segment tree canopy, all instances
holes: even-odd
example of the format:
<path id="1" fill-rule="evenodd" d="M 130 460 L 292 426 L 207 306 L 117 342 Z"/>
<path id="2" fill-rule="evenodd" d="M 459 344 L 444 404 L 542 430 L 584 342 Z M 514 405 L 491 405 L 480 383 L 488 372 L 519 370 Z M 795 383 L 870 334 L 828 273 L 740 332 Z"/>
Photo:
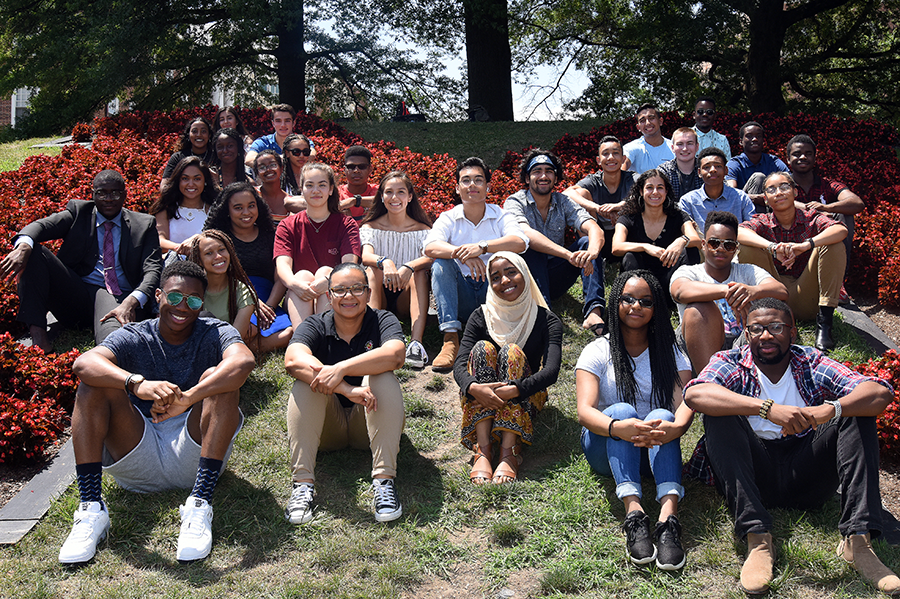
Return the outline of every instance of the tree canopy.
<path id="1" fill-rule="evenodd" d="M 900 80 L 900 33 L 897 28 L 900 4 L 897 0 L 708 0 L 544 0 L 524 2 L 519 0 L 511 10 L 514 53 L 535 56 L 542 62 L 556 65 L 560 72 L 579 67 L 591 77 L 587 91 L 568 105 L 572 112 L 602 117 L 625 117 L 640 101 L 652 98 L 665 105 L 688 109 L 701 91 L 712 93 L 723 104 L 756 112 L 784 112 L 790 110 L 829 110 L 838 114 L 869 115 L 896 121 L 900 104 L 890 83 Z"/>
<path id="2" fill-rule="evenodd" d="M 460 83 L 440 74 L 444 66 L 431 54 L 417 59 L 392 44 L 379 41 L 381 12 L 330 0 L 166 0 L 158 2 L 139 0 L 7 0 L 0 7 L 0 93 L 10 93 L 19 86 L 39 89 L 32 101 L 32 124 L 43 130 L 57 130 L 85 118 L 123 92 L 133 107 L 152 110 L 205 103 L 216 86 L 235 89 L 237 103 L 258 103 L 276 100 L 271 86 L 279 85 L 279 99 L 301 109 L 323 109 L 328 117 L 350 116 L 355 112 L 373 117 L 388 114 L 401 99 L 436 118 L 459 110 Z"/>

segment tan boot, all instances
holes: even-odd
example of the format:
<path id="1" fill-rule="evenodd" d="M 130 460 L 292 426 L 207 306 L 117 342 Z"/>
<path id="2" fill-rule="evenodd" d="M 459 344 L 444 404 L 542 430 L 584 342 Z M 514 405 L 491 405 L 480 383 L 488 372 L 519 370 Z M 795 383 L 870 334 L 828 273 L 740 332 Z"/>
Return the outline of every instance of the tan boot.
<path id="1" fill-rule="evenodd" d="M 459 336 L 457 332 L 453 331 L 444 333 L 444 338 L 443 345 L 441 350 L 432 363 L 432 370 L 439 372 L 444 372 L 452 370 L 454 364 L 456 359 L 459 348 Z"/>
<path id="2" fill-rule="evenodd" d="M 745 593 L 753 595 L 766 593 L 773 577 L 773 570 L 775 555 L 775 551 L 772 537 L 770 533 L 759 534 L 753 533 L 748 533 L 747 538 L 748 552 L 741 572 L 740 583 Z"/>
<path id="3" fill-rule="evenodd" d="M 890 595 L 900 594 L 900 579 L 886 566 L 880 560 L 874 552 L 871 543 L 870 533 L 863 535 L 854 534 L 843 538 L 838 546 L 838 555 L 856 569 L 865 580 L 880 591 Z"/>

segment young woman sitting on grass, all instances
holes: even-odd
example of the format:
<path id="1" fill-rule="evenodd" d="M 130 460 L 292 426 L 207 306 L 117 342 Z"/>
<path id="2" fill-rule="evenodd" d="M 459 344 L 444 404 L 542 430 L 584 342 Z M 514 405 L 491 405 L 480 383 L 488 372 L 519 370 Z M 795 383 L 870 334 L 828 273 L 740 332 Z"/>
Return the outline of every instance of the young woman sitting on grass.
<path id="1" fill-rule="evenodd" d="M 360 226 L 360 236 L 363 249 L 362 262 L 367 268 L 369 284 L 372 291 L 369 306 L 378 309 L 387 309 L 399 316 L 400 311 L 409 314 L 412 323 L 411 340 L 406 349 L 406 364 L 415 368 L 423 368 L 429 359 L 422 343 L 429 301 L 431 258 L 423 255 L 423 242 L 431 228 L 432 221 L 422 208 L 409 177 L 401 171 L 392 171 L 382 178 L 372 206 Z"/>
<path id="2" fill-rule="evenodd" d="M 283 190 L 282 185 L 283 162 L 282 157 L 273 150 L 263 150 L 257 154 L 254 160 L 254 173 L 260 184 L 258 188 L 259 194 L 267 204 L 274 220 L 278 223 L 289 215 L 289 211 L 286 205 L 286 201 L 290 196 Z"/>
<path id="3" fill-rule="evenodd" d="M 293 133 L 287 136 L 284 141 L 283 148 L 285 163 L 282 186 L 286 193 L 291 196 L 300 196 L 302 192 L 299 182 L 302 169 L 315 155 L 311 142 L 305 135 Z"/>
<path id="4" fill-rule="evenodd" d="M 259 349 L 260 353 L 286 347 L 293 331 L 289 316 L 280 306 L 285 294 L 285 286 L 276 280 L 274 258 L 275 226 L 268 208 L 250 182 L 231 184 L 223 190 L 210 210 L 204 230 L 215 229 L 222 231 L 229 236 L 241 265 L 246 273 L 258 297 L 262 299 L 258 307 L 265 321 L 272 321 L 271 325 L 262 329 Z M 257 325 L 257 319 L 253 316 L 250 324 Z"/>
<path id="5" fill-rule="evenodd" d="M 247 172 L 247 168 L 244 164 L 245 153 L 241 139 L 237 131 L 230 128 L 222 128 L 214 134 L 212 143 L 217 157 L 217 165 L 214 170 L 219 186 L 223 188 L 232 183 L 251 180 Z"/>
<path id="6" fill-rule="evenodd" d="M 198 116 L 190 120 L 186 125 L 177 151 L 171 155 L 163 172 L 160 187 L 161 191 L 172 176 L 177 165 L 184 159 L 190 157 L 197 157 L 206 165 L 211 166 L 215 160 L 214 148 L 210 142 L 212 128 L 209 122 L 203 117 Z"/>
<path id="7" fill-rule="evenodd" d="M 245 153 L 253 141 L 253 137 L 250 135 L 234 107 L 227 106 L 219 109 L 215 115 L 214 122 L 216 132 L 226 128 L 234 129 L 239 134 Z"/>
<path id="8" fill-rule="evenodd" d="M 319 163 L 308 163 L 301 172 L 301 186 L 308 209 L 285 218 L 277 227 L 274 251 L 277 278 L 287 287 L 286 303 L 292 324 L 295 328 L 310 314 L 324 312 L 330 305 L 325 294 L 328 288 L 328 276 L 334 267 L 343 262 L 359 262 L 361 249 L 358 225 L 352 217 L 341 214 L 339 210 L 339 196 L 332 167 Z"/>
<path id="9" fill-rule="evenodd" d="M 583 427 L 582 447 L 589 465 L 599 474 L 615 478 L 617 497 L 623 501 L 627 513 L 623 527 L 627 536 L 627 549 L 632 563 L 643 565 L 655 561 L 659 569 L 674 570 L 684 567 L 685 557 L 681 542 L 681 526 L 677 518 L 678 503 L 685 493 L 681 483 L 682 462 L 679 438 L 690 428 L 693 413 L 682 400 L 681 389 L 691 378 L 691 365 L 677 347 L 664 292 L 658 280 L 647 270 L 631 270 L 619 275 L 612 286 L 607 313 L 608 336 L 600 337 L 585 347 L 576 365 L 576 393 L 578 418 Z M 661 510 L 655 529 L 651 532 L 650 521 L 641 504 L 641 475 L 654 476 Z"/>
<path id="10" fill-rule="evenodd" d="M 513 252 L 499 251 L 490 256 L 487 267 L 489 285 L 485 303 L 469 316 L 454 367 L 454 377 L 460 388 L 463 415 L 461 443 L 476 453 L 469 479 L 476 485 L 488 483 L 503 484 L 516 480 L 522 461 L 522 446 L 533 441 L 533 420 L 547 401 L 547 388 L 556 382 L 561 364 L 562 322 L 548 307 L 523 258 Z M 500 460 L 492 471 L 493 442 L 500 442 Z"/>
<path id="11" fill-rule="evenodd" d="M 171 253 L 165 258 L 171 261 L 177 254 L 185 258 L 189 255 L 193 237 L 202 231 L 207 215 L 208 210 L 217 196 L 218 190 L 210 169 L 196 156 L 186 158 L 179 162 L 157 199 L 150 207 L 150 214 L 155 215 L 162 254 Z"/>

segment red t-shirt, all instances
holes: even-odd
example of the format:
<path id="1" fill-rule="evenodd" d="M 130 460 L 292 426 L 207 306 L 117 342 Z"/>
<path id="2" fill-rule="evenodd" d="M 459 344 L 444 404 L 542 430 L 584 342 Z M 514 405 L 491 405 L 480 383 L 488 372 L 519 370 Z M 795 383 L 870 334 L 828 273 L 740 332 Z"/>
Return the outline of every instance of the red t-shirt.
<path id="1" fill-rule="evenodd" d="M 353 218 L 358 221 L 365 215 L 367 208 L 361 206 L 357 207 L 354 206 L 350 208 L 350 213 Z M 338 188 L 341 201 L 351 198 L 356 194 L 349 193 L 347 185 L 339 185 Z M 359 195 L 364 196 L 373 196 L 377 193 L 379 186 L 375 184 L 369 183 L 365 191 Z"/>
<path id="2" fill-rule="evenodd" d="M 335 267 L 340 263 L 343 255 L 352 254 L 361 257 L 361 245 L 358 225 L 351 217 L 339 214 L 332 214 L 323 222 L 317 225 L 309 220 L 306 210 L 292 215 L 280 222 L 276 230 L 274 249 L 274 257 L 289 256 L 293 261 L 293 271 L 306 270 L 313 273 L 323 266 Z"/>

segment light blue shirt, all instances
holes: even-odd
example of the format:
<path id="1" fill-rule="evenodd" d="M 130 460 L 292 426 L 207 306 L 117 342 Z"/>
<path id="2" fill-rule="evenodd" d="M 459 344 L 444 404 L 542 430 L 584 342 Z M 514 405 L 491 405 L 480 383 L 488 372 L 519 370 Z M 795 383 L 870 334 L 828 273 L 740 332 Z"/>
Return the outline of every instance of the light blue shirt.
<path id="1" fill-rule="evenodd" d="M 640 174 L 648 170 L 657 168 L 658 166 L 667 161 L 675 158 L 674 154 L 671 148 L 672 144 L 671 139 L 663 138 L 663 144 L 659 146 L 653 146 L 647 143 L 642 136 L 624 145 L 623 152 L 631 162 L 630 170 Z"/>
<path id="2" fill-rule="evenodd" d="M 717 210 L 729 212 L 735 215 L 739 223 L 746 221 L 756 214 L 754 205 L 748 194 L 741 190 L 725 185 L 721 196 L 713 199 L 708 196 L 704 184 L 703 186 L 684 195 L 679 202 L 679 207 L 684 211 L 689 214 L 697 225 L 702 236 L 705 230 L 705 221 L 708 213 Z"/>

